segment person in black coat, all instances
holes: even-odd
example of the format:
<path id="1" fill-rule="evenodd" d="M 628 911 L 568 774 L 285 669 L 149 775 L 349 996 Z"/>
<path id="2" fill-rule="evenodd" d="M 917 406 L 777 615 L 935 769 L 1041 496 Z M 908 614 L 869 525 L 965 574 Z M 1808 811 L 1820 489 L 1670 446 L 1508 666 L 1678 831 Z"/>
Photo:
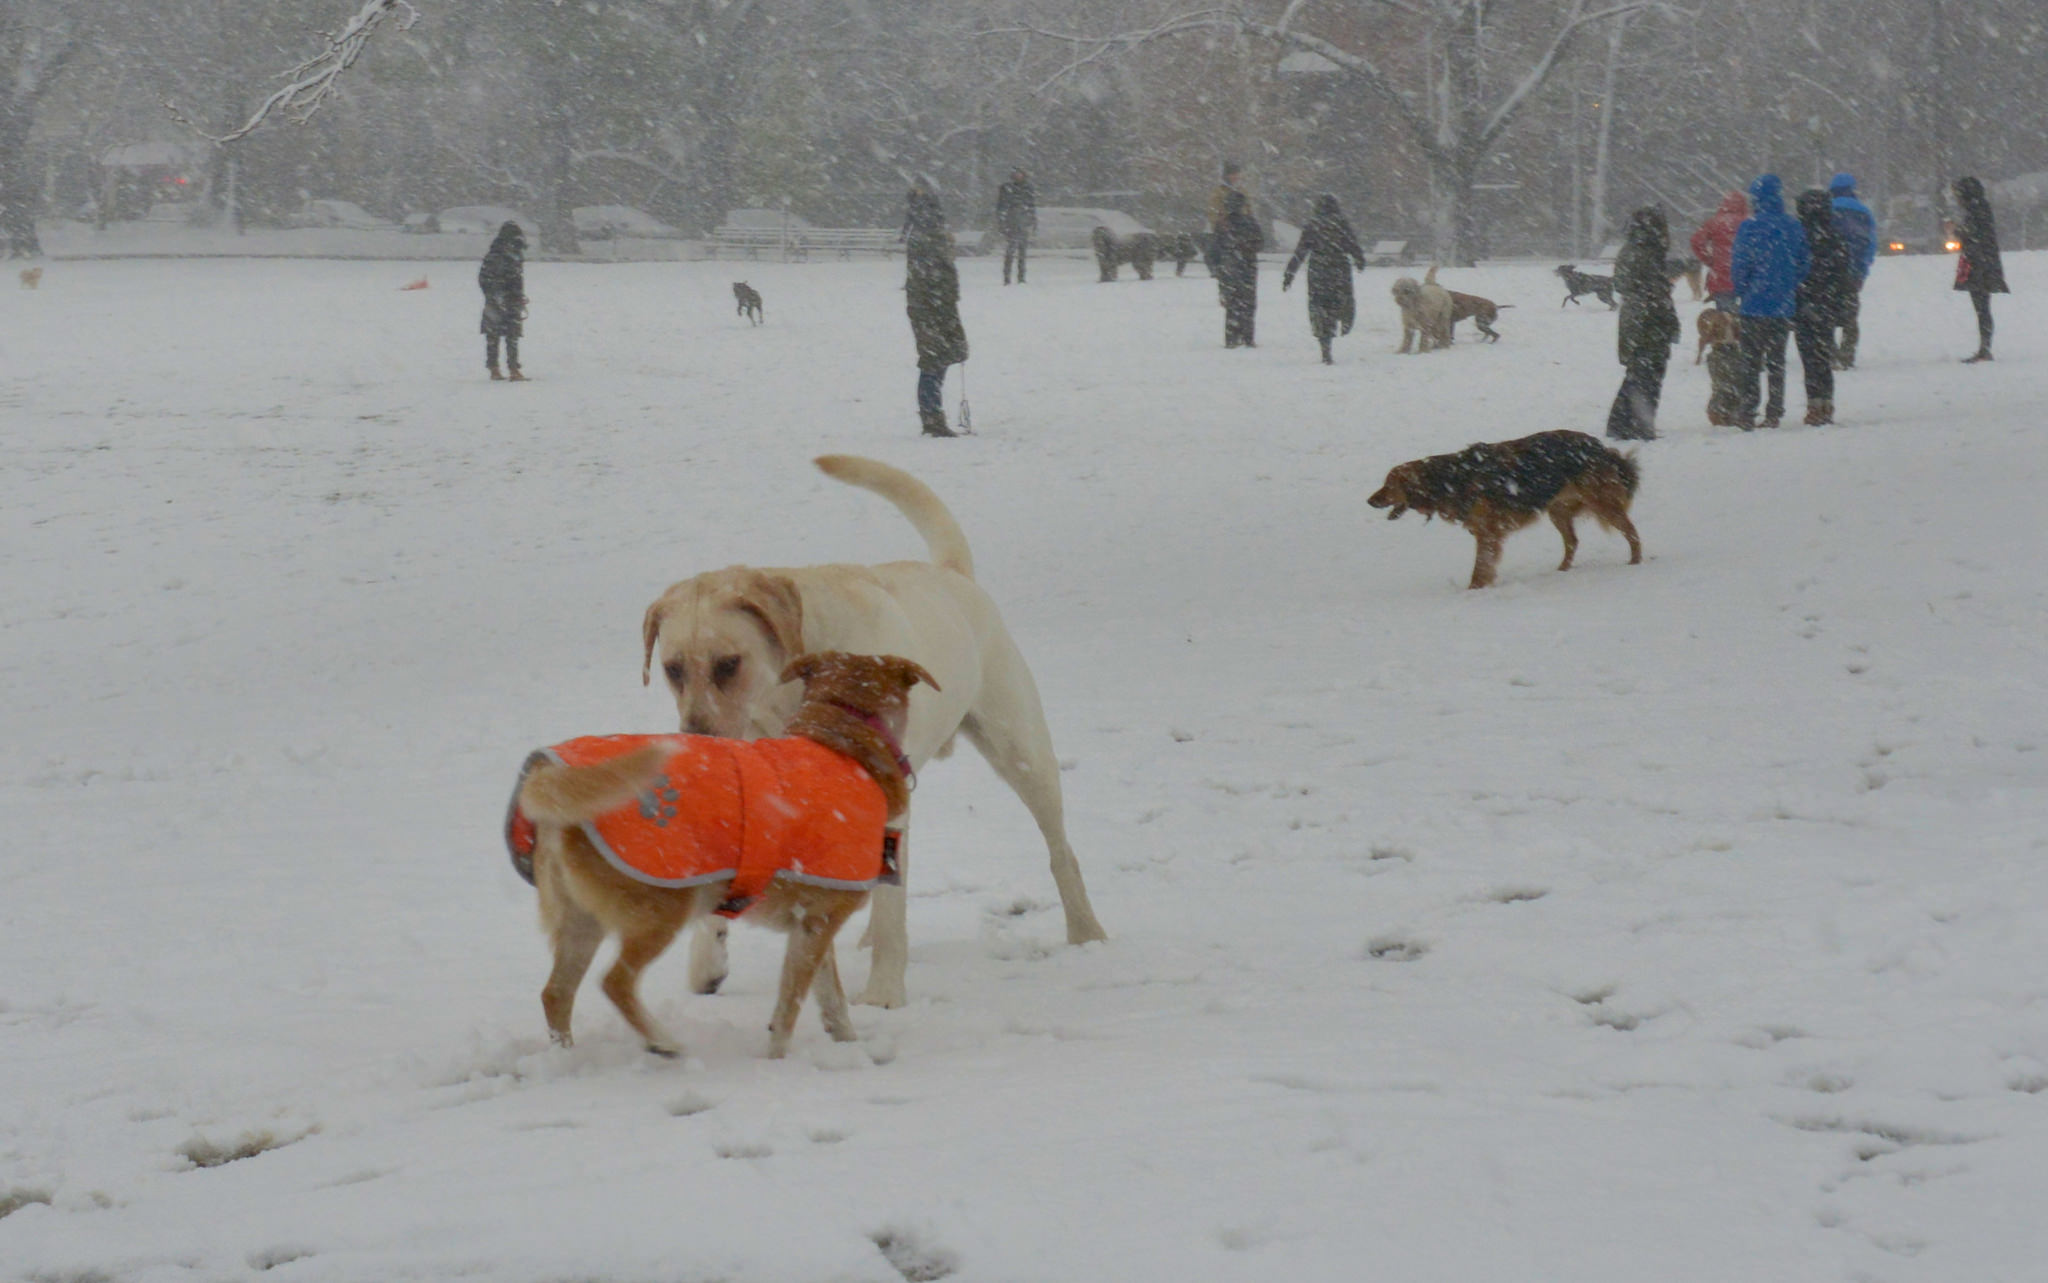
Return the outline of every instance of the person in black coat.
<path id="1" fill-rule="evenodd" d="M 1249 201 L 1243 192 L 1231 188 L 1225 196 L 1222 215 L 1210 246 L 1209 266 L 1218 283 L 1220 301 L 1225 311 L 1224 339 L 1226 348 L 1254 347 L 1254 327 L 1257 298 L 1257 254 L 1264 246 L 1264 231 L 1250 213 Z"/>
<path id="2" fill-rule="evenodd" d="M 1811 262 L 1808 274 L 1795 291 L 1794 336 L 1802 367 L 1807 407 L 1804 423 L 1812 426 L 1833 423 L 1834 371 L 1836 367 L 1835 330 L 1850 316 L 1858 285 L 1853 252 L 1837 226 L 1830 193 L 1812 188 L 1800 194 L 1794 208 L 1805 233 Z"/>
<path id="3" fill-rule="evenodd" d="M 1037 225 L 1034 187 L 1025 171 L 1020 168 L 1013 171 L 1010 179 L 999 187 L 995 209 L 997 224 L 1005 240 L 1003 267 L 1003 284 L 1010 284 L 1013 258 L 1017 283 L 1025 283 L 1027 241 Z"/>
<path id="4" fill-rule="evenodd" d="M 1618 356 L 1625 369 L 1625 377 L 1610 410 L 1605 433 L 1613 439 L 1652 440 L 1656 438 L 1655 420 L 1672 345 L 1683 333 L 1671 297 L 1671 279 L 1664 270 L 1670 247 L 1668 224 L 1662 209 L 1648 205 L 1631 213 L 1613 275 L 1614 290 L 1620 301 L 1618 321 Z"/>
<path id="5" fill-rule="evenodd" d="M 1969 293 L 1976 313 L 1980 338 L 1979 350 L 1964 363 L 1991 362 L 1993 324 L 1990 306 L 1990 294 L 2008 292 L 1992 213 L 1982 183 L 1974 176 L 1955 179 L 1952 189 L 1963 218 L 1957 232 L 1961 247 L 1954 289 Z"/>
<path id="6" fill-rule="evenodd" d="M 518 354 L 518 341 L 521 336 L 527 303 L 523 282 L 524 234 L 517 222 L 507 221 L 500 227 L 481 264 L 478 279 L 484 298 L 480 332 L 485 336 L 487 366 L 492 380 L 524 381 Z M 499 370 L 499 341 L 504 343 L 508 374 Z"/>
<path id="7" fill-rule="evenodd" d="M 1365 267 L 1364 253 L 1335 196 L 1326 194 L 1316 198 L 1309 223 L 1304 227 L 1294 253 L 1284 270 L 1282 288 L 1286 292 L 1305 259 L 1308 265 L 1307 286 L 1308 315 L 1312 333 L 1320 344 L 1323 364 L 1332 364 L 1331 340 L 1339 333 L 1348 334 L 1354 325 L 1356 309 L 1352 273 Z"/>
<path id="8" fill-rule="evenodd" d="M 938 199 L 919 185 L 910 190 L 905 228 L 906 254 L 906 307 L 915 342 L 920 373 L 917 396 L 923 434 L 948 438 L 957 435 L 947 424 L 943 403 L 943 383 L 948 367 L 965 361 L 970 351 L 958 309 L 959 287 L 954 244 Z"/>

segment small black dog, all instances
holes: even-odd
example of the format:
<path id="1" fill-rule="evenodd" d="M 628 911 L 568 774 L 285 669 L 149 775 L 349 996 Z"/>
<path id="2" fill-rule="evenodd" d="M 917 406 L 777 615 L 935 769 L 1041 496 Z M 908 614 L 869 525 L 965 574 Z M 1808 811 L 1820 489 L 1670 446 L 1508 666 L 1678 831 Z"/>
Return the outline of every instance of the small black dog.
<path id="1" fill-rule="evenodd" d="M 737 302 L 737 314 L 748 317 L 755 325 L 761 324 L 763 318 L 762 301 L 761 295 L 746 282 L 735 282 L 732 287 L 734 296 Z"/>
<path id="2" fill-rule="evenodd" d="M 1556 268 L 1556 273 L 1565 283 L 1568 293 L 1560 308 L 1567 303 L 1575 303 L 1582 294 L 1593 294 L 1612 308 L 1617 306 L 1614 295 L 1612 277 L 1581 272 L 1572 264 L 1564 264 Z"/>

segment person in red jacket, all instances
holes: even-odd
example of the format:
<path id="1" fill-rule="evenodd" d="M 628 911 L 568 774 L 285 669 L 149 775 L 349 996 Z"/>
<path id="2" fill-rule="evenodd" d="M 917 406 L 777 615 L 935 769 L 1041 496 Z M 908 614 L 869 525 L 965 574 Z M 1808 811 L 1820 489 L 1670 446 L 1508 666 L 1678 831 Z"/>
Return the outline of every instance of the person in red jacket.
<path id="1" fill-rule="evenodd" d="M 1736 232 L 1749 213 L 1748 199 L 1742 192 L 1729 192 L 1716 211 L 1691 237 L 1690 245 L 1694 255 L 1707 268 L 1706 289 L 1712 304 L 1722 310 L 1732 310 L 1735 300 L 1735 290 L 1731 272 L 1731 257 Z"/>

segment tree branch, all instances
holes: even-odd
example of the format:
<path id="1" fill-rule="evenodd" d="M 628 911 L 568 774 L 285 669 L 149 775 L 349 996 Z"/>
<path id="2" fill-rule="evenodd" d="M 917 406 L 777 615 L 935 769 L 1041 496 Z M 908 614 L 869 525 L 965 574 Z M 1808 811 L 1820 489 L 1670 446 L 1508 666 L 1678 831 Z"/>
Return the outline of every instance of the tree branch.
<path id="1" fill-rule="evenodd" d="M 216 144 L 230 143 L 252 134 L 272 113 L 280 111 L 295 123 L 303 124 L 316 114 L 334 92 L 336 81 L 358 58 L 382 20 L 396 13 L 400 31 L 411 28 L 419 14 L 408 0 L 366 0 L 361 10 L 337 33 L 322 33 L 328 47 L 280 76 L 291 82 L 268 97 L 242 126 L 223 135 L 213 135 L 199 126 L 168 99 L 163 105 L 172 118 Z"/>

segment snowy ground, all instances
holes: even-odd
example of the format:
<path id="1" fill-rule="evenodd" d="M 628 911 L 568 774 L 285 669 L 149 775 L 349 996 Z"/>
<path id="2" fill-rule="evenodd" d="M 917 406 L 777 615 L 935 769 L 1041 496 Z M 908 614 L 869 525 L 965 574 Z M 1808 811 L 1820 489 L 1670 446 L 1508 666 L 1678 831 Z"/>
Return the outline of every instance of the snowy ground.
<path id="1" fill-rule="evenodd" d="M 5 738 L 0 790 L 15 833 L 0 868 L 0 1279 L 85 1280 L 1000 1280 L 2022 1283 L 2044 1277 L 2048 1143 L 2048 561 L 2043 555 L 2048 255 L 2010 256 L 1996 366 L 1962 367 L 1974 334 L 1944 258 L 1884 260 L 1867 296 L 1863 363 L 1840 381 L 1840 426 L 1743 435 L 1704 427 L 1705 375 L 1681 347 L 1636 510 L 1648 561 L 1593 529 L 1566 576 L 1547 527 L 1512 539 L 1497 590 L 1469 593 L 1470 537 L 1363 505 L 1393 462 L 1551 427 L 1597 428 L 1620 374 L 1605 308 L 1568 308 L 1539 264 L 1446 275 L 1508 303 L 1502 343 L 1399 358 L 1386 270 L 1360 277 L 1362 322 L 1329 369 L 1269 270 L 1256 352 L 1226 352 L 1206 278 L 1097 286 L 1086 263 L 1050 262 L 1007 291 L 986 259 L 964 264 L 974 439 L 919 440 L 896 263 L 748 265 L 769 324 L 732 315 L 733 264 L 533 265 L 526 387 L 484 381 L 471 271 L 401 262 L 52 262 L 40 291 L 0 290 Z M 761 1060 L 779 939 L 741 932 L 727 993 L 687 995 L 680 951 L 651 971 L 645 992 L 692 1057 L 655 1061 L 588 987 L 573 1052 L 546 1045 L 537 997 L 547 962 L 531 904 L 497 839 L 503 797 L 526 750 L 579 732 L 670 728 L 673 708 L 638 682 L 640 611 L 667 582 L 709 566 L 922 555 L 895 511 L 810 469 L 821 451 L 865 452 L 915 470 L 952 503 L 1040 681 L 1064 763 L 1070 826 L 1110 943 L 1068 949 L 1036 830 L 971 750 L 930 768 L 919 796 L 909 1007 L 857 1010 L 858 1046 L 829 1044 L 808 1010 L 790 1061 Z"/>

